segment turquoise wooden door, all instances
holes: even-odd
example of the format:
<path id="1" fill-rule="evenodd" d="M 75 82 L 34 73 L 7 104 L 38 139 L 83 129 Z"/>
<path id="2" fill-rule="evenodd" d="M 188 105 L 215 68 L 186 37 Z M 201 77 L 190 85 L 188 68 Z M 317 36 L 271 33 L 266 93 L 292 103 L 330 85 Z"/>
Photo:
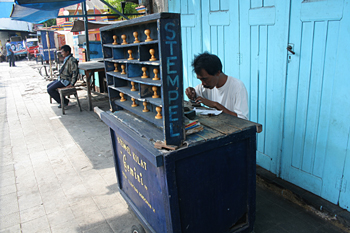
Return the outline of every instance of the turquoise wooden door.
<path id="1" fill-rule="evenodd" d="M 237 60 L 239 48 L 239 44 L 238 1 L 216 0 L 168 0 L 169 11 L 174 12 L 181 13 L 182 38 L 184 77 L 184 90 L 189 86 L 195 86 L 200 83 L 192 71 L 191 63 L 195 55 L 205 51 L 213 53 L 219 56 L 223 63 L 224 72 L 229 75 L 239 78 L 239 64 Z"/>
<path id="2" fill-rule="evenodd" d="M 240 71 L 239 64 L 237 60 L 239 53 L 239 20 L 238 1 L 216 0 L 202 0 L 202 22 L 203 50 L 217 55 L 221 60 L 223 64 L 223 72 L 228 75 L 238 78 L 240 77 L 239 72 Z"/>
<path id="3" fill-rule="evenodd" d="M 246 85 L 249 94 L 250 120 L 259 123 L 263 125 L 263 131 L 257 135 L 257 163 L 266 169 L 276 174 L 279 174 L 282 143 L 282 130 L 283 122 L 286 63 L 286 45 L 288 41 L 289 3 L 285 1 L 273 0 L 253 0 L 249 1 L 241 0 L 240 5 L 240 77 Z"/>
<path id="4" fill-rule="evenodd" d="M 192 71 L 191 63 L 193 58 L 194 54 L 199 54 L 202 50 L 202 31 L 201 24 L 202 26 L 201 15 L 201 1 L 199 0 L 187 1 L 189 0 L 169 0 L 168 3 L 170 12 L 181 13 L 181 29 L 183 57 L 183 63 L 184 75 L 183 79 L 184 85 L 184 90 L 189 86 L 193 87 L 199 83 L 196 77 Z M 187 96 L 184 94 L 185 98 Z"/>
<path id="5" fill-rule="evenodd" d="M 348 44 L 349 34 L 349 0 L 339 0 L 305 1 L 291 1 L 290 26 L 289 33 L 289 43 L 296 55 L 289 53 L 288 60 L 284 122 L 284 132 L 281 177 L 334 203 L 338 203 L 339 198 L 349 205 L 349 191 L 347 197 L 342 199 L 345 188 L 343 174 L 347 152 L 349 148 L 349 136 L 350 130 L 349 119 L 350 115 L 349 92 L 349 48 Z"/>

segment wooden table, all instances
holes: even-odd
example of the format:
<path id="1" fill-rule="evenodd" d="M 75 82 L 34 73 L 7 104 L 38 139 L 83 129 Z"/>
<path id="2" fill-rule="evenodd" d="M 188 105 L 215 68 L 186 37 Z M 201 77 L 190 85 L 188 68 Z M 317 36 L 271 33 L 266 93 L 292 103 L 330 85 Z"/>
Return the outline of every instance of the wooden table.
<path id="1" fill-rule="evenodd" d="M 86 76 L 88 100 L 88 108 L 91 112 L 93 109 L 92 110 L 91 92 L 91 84 L 94 83 L 94 74 L 95 72 L 104 71 L 104 64 L 103 62 L 95 61 L 88 61 L 90 62 L 85 62 L 79 63 L 78 67 L 79 69 L 79 73 Z M 92 81 L 90 82 L 91 77 L 92 77 Z"/>

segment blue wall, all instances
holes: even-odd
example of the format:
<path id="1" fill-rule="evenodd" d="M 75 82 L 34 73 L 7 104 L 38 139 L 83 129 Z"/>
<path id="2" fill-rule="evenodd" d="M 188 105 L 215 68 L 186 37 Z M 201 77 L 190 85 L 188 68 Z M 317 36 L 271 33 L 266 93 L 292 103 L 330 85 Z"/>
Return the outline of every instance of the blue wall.
<path id="1" fill-rule="evenodd" d="M 241 79 L 249 90 L 250 120 L 263 124 L 263 132 L 258 134 L 257 155 L 257 163 L 266 169 L 295 184 L 349 210 L 350 204 L 349 189 L 346 184 L 350 177 L 349 163 L 350 159 L 350 123 L 349 80 L 348 76 L 349 72 L 350 49 L 346 42 L 349 37 L 350 9 L 349 0 L 295 1 L 258 0 L 168 0 L 169 11 L 181 13 L 184 72 L 184 88 L 200 84 L 191 70 L 190 64 L 195 54 L 205 51 L 217 54 L 223 62 L 224 73 Z M 287 45 L 292 46 L 293 54 L 287 51 Z"/>

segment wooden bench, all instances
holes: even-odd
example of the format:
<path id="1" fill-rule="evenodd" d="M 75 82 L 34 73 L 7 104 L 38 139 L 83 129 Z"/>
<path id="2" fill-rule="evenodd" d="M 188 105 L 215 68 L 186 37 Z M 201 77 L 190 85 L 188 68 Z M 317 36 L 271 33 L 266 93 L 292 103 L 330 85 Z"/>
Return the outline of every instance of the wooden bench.
<path id="1" fill-rule="evenodd" d="M 81 112 L 82 110 L 79 99 L 77 94 L 77 90 L 81 90 L 81 88 L 71 87 L 65 87 L 63 88 L 59 88 L 57 89 L 60 95 L 61 102 L 62 114 L 65 114 L 64 101 L 64 97 L 67 96 L 74 95 L 76 98 L 79 106 Z M 51 98 L 50 101 L 51 103 Z"/>

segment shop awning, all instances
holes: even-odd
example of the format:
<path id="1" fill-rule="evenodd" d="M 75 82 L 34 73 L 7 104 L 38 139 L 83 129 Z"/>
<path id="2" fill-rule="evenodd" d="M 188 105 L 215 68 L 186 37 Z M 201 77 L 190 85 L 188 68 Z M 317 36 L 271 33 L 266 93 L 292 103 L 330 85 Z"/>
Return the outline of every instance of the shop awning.
<path id="1" fill-rule="evenodd" d="M 12 5 L 13 7 L 14 1 L 12 0 L 0 0 L 0 18 L 9 18 L 12 10 Z"/>
<path id="2" fill-rule="evenodd" d="M 31 23 L 21 21 L 13 20 L 10 17 L 14 3 L 14 0 L 0 0 L 0 30 L 7 30 L 20 31 L 24 31 L 31 32 L 33 28 L 33 24 Z"/>
<path id="3" fill-rule="evenodd" d="M 105 26 L 115 23 L 116 22 L 107 22 L 91 21 L 92 22 L 88 22 L 88 29 L 96 29 Z M 84 21 L 82 20 L 75 20 L 73 23 L 73 28 L 72 26 L 71 32 L 77 32 L 84 31 L 85 29 L 84 25 Z"/>
<path id="4" fill-rule="evenodd" d="M 73 0 L 69 1 L 59 0 L 49 0 L 45 1 L 41 0 L 16 0 L 16 4 L 13 5 L 11 16 L 12 19 L 30 22 L 35 23 L 40 23 L 53 18 L 57 18 L 58 13 L 60 8 L 63 8 L 67 6 L 73 5 L 84 1 L 82 0 Z"/>

